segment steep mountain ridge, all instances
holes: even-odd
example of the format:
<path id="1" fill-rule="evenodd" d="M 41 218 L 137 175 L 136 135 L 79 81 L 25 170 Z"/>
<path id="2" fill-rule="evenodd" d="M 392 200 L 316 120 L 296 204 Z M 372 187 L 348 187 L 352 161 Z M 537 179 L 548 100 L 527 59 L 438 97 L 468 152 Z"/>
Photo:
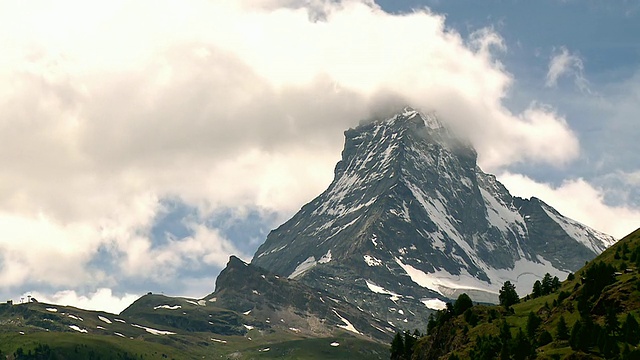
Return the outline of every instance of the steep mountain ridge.
<path id="1" fill-rule="evenodd" d="M 306 205 L 286 223 L 270 233 L 253 258 L 252 263 L 281 275 L 298 279 L 305 284 L 332 292 L 346 300 L 371 311 L 372 315 L 398 326 L 419 327 L 432 309 L 441 308 L 446 300 L 464 292 L 472 294 L 477 301 L 496 302 L 499 288 L 506 279 L 512 281 L 524 292 L 547 271 L 562 278 L 613 243 L 614 239 L 564 217 L 538 199 L 526 200 L 512 197 L 504 186 L 492 175 L 484 173 L 477 165 L 477 154 L 469 144 L 457 138 L 432 114 L 423 115 L 409 107 L 391 117 L 367 123 L 345 132 L 345 144 L 341 159 L 336 166 L 334 179 L 326 191 Z"/>

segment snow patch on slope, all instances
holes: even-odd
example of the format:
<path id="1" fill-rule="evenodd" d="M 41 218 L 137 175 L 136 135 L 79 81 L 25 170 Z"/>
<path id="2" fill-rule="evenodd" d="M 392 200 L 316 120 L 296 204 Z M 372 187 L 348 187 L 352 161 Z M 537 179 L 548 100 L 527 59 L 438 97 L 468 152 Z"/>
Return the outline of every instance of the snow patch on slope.
<path id="1" fill-rule="evenodd" d="M 376 266 L 380 266 L 382 265 L 382 261 L 372 256 L 368 255 L 364 255 L 363 258 L 365 262 L 368 266 L 372 267 Z"/>
<path id="2" fill-rule="evenodd" d="M 369 280 L 365 280 L 366 284 L 369 289 L 370 290 L 375 293 L 387 295 L 390 295 L 390 299 L 395 302 L 395 301 L 399 300 L 402 296 L 377 285 L 371 281 Z"/>
<path id="3" fill-rule="evenodd" d="M 502 232 L 506 234 L 515 229 L 519 235 L 524 236 L 525 234 L 523 229 L 524 225 L 524 220 L 520 214 L 514 209 L 509 207 L 491 194 L 490 192 L 480 187 L 480 191 L 486 206 L 488 221 Z"/>
<path id="4" fill-rule="evenodd" d="M 361 335 L 362 335 L 347 319 L 343 317 L 335 310 L 333 310 L 334 314 L 341 319 L 341 321 L 346 325 L 338 324 L 337 326 L 348 331 Z"/>
<path id="5" fill-rule="evenodd" d="M 145 331 L 154 335 L 172 335 L 177 334 L 171 331 L 159 330 L 135 324 L 131 324 L 131 326 L 145 330 Z"/>
<path id="6" fill-rule="evenodd" d="M 89 332 L 85 329 L 83 329 L 79 327 L 76 325 L 69 325 L 69 329 L 70 328 L 78 332 L 84 333 L 88 333 Z"/>
<path id="7" fill-rule="evenodd" d="M 538 262 L 522 259 L 517 261 L 512 269 L 500 269 L 490 268 L 485 265 L 483 269 L 492 282 L 485 282 L 473 276 L 463 269 L 460 275 L 454 275 L 442 270 L 431 273 L 426 273 L 408 264 L 404 264 L 399 258 L 394 259 L 404 270 L 416 284 L 438 293 L 443 296 L 452 299 L 465 292 L 475 301 L 483 301 L 497 303 L 499 290 L 506 280 L 514 284 L 519 295 L 523 296 L 530 293 L 534 282 L 542 277 L 535 274 L 549 273 L 553 276 L 558 276 L 559 279 L 565 279 L 569 272 L 556 269 L 545 258 Z"/>
<path id="8" fill-rule="evenodd" d="M 295 270 L 287 277 L 290 279 L 294 279 L 299 276 L 303 274 L 310 269 L 316 265 L 317 263 L 314 256 L 311 256 L 297 266 Z"/>
<path id="9" fill-rule="evenodd" d="M 332 257 L 331 250 L 327 250 L 329 251 L 318 260 L 318 263 L 322 264 L 329 263 L 332 259 Z"/>
<path id="10" fill-rule="evenodd" d="M 443 301 L 439 299 L 422 299 L 421 302 L 428 308 L 434 310 L 442 310 L 446 309 L 446 303 Z"/>

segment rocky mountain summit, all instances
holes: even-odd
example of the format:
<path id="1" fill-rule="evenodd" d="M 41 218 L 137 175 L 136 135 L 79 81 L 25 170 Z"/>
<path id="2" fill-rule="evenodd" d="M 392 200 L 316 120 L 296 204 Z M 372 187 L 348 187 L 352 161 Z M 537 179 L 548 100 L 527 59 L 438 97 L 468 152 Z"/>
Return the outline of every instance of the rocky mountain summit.
<path id="1" fill-rule="evenodd" d="M 423 114 L 409 107 L 393 116 L 366 123 L 345 132 L 345 144 L 341 159 L 336 166 L 334 180 L 323 193 L 306 205 L 286 223 L 271 232 L 251 262 L 282 276 L 297 280 L 313 288 L 322 289 L 369 312 L 374 318 L 386 321 L 393 328 L 422 328 L 430 311 L 444 307 L 446 301 L 466 292 L 477 302 L 496 302 L 499 289 L 507 279 L 523 294 L 529 292 L 534 282 L 549 273 L 562 279 L 615 242 L 613 238 L 565 217 L 537 198 L 525 199 L 514 197 L 493 175 L 483 172 L 477 164 L 477 154 L 471 145 L 452 134 L 434 114 Z"/>

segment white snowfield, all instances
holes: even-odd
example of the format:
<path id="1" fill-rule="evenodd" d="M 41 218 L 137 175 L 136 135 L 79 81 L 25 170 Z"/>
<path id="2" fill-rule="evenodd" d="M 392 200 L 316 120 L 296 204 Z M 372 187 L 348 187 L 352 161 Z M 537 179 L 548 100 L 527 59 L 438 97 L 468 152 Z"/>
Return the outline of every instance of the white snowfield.
<path id="1" fill-rule="evenodd" d="M 514 284 L 519 295 L 523 296 L 529 293 L 535 281 L 542 279 L 538 274 L 548 272 L 552 275 L 564 280 L 569 273 L 553 268 L 549 262 L 542 258 L 540 263 L 522 259 L 517 261 L 513 269 L 497 269 L 486 267 L 483 270 L 493 282 L 489 283 L 474 277 L 464 270 L 460 275 L 453 275 L 445 271 L 436 271 L 432 273 L 426 273 L 408 264 L 404 264 L 399 258 L 394 259 L 404 270 L 416 284 L 436 292 L 449 299 L 454 299 L 462 293 L 467 293 L 474 301 L 489 302 L 497 303 L 499 291 L 505 281 L 509 281 Z"/>
<path id="2" fill-rule="evenodd" d="M 181 306 L 179 305 L 159 305 L 154 307 L 154 310 L 161 309 L 176 310 L 181 308 Z"/>

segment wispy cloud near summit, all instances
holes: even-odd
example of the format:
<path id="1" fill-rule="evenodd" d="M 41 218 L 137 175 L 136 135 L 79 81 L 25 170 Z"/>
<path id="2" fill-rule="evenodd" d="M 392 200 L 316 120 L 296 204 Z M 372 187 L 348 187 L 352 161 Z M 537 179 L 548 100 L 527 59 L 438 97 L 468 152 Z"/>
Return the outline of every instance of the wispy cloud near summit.
<path id="1" fill-rule="evenodd" d="M 548 87 L 556 87 L 558 80 L 562 77 L 569 77 L 573 78 L 574 83 L 579 90 L 586 93 L 590 93 L 589 83 L 584 74 L 584 67 L 583 60 L 576 54 L 571 54 L 565 46 L 559 48 L 550 59 L 545 85 Z"/>

